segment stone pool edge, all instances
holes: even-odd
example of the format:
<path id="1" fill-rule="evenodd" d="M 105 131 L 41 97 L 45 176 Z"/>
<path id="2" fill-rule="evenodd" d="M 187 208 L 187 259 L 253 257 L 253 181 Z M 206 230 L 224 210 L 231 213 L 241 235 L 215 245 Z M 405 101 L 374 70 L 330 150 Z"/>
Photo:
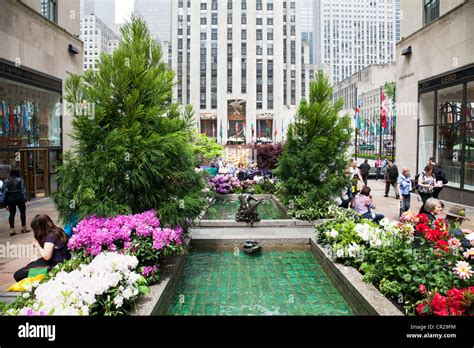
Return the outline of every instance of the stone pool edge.
<path id="1" fill-rule="evenodd" d="M 310 238 L 310 243 L 313 251 L 317 254 L 322 265 L 328 272 L 328 270 L 351 292 L 345 296 L 353 297 L 364 309 L 368 310 L 368 315 L 391 316 L 404 316 L 404 314 L 384 296 L 382 295 L 374 285 L 364 282 L 362 274 L 354 268 L 345 266 L 339 263 L 334 262 L 331 257 L 329 251 L 325 249 L 317 243 L 315 237 Z"/>
<path id="2" fill-rule="evenodd" d="M 169 258 L 164 270 L 161 275 L 159 283 L 149 286 L 150 292 L 147 294 L 139 297 L 134 307 L 129 314 L 131 316 L 149 316 L 156 315 L 158 309 L 163 306 L 164 303 L 170 295 L 176 283 L 179 279 L 179 274 L 181 271 L 187 256 L 189 252 L 191 239 L 189 238 L 185 240 L 185 251 L 183 254 Z"/>
<path id="3" fill-rule="evenodd" d="M 372 285 L 364 282 L 362 274 L 355 269 L 335 262 L 331 259 L 329 251 L 325 249 L 317 243 L 315 237 L 307 239 L 299 238 L 271 239 L 261 239 L 262 245 L 269 244 L 305 244 L 310 246 L 312 251 L 317 257 L 319 262 L 330 278 L 336 277 L 338 284 L 336 287 L 344 298 L 351 303 L 360 314 L 357 315 L 401 316 L 405 315 L 395 306 Z M 159 283 L 151 286 L 150 287 L 150 293 L 139 298 L 133 310 L 129 311 L 131 316 L 143 316 L 160 315 L 159 311 L 163 306 L 172 293 L 180 274 L 191 245 L 191 238 L 185 241 L 186 251 L 181 255 L 171 258 L 166 266 Z M 192 239 L 193 244 L 202 245 L 234 244 L 240 240 L 234 239 L 202 239 Z M 348 293 L 344 292 L 344 288 L 350 292 Z"/>

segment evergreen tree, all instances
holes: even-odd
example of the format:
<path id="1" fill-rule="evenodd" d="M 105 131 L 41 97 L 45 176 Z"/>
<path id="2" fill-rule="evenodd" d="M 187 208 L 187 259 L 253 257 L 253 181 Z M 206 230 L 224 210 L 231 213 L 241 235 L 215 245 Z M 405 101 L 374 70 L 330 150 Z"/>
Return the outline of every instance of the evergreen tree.
<path id="1" fill-rule="evenodd" d="M 83 76 L 71 76 L 66 82 L 66 100 L 71 107 L 73 129 L 72 136 L 76 142 L 75 153 L 65 153 L 63 165 L 58 174 L 59 189 L 53 200 L 64 222 L 73 214 L 78 214 L 79 219 L 94 214 L 102 216 L 141 212 L 154 208 L 158 210 L 158 215 L 164 223 L 181 224 L 199 214 L 204 202 L 202 194 L 203 182 L 201 176 L 195 173 L 192 146 L 194 131 L 191 107 L 182 108 L 171 102 L 174 74 L 162 60 L 162 52 L 158 43 L 152 39 L 144 20 L 135 15 L 121 30 L 122 42 L 111 55 L 101 54 L 97 71 L 87 70 Z M 87 105 L 87 110 L 78 110 L 77 105 Z"/>
<path id="2" fill-rule="evenodd" d="M 282 194 L 284 200 L 287 204 L 296 198 L 305 205 L 312 206 L 321 206 L 321 204 L 331 200 L 334 195 L 339 195 L 343 188 L 347 187 L 348 182 L 345 173 L 348 163 L 347 151 L 350 139 L 350 118 L 346 115 L 340 118 L 339 114 L 343 106 L 343 100 L 339 99 L 332 105 L 333 90 L 329 83 L 328 79 L 322 72 L 318 72 L 314 81 L 310 82 L 310 101 L 303 99 L 300 104 L 295 121 L 288 129 L 287 140 L 284 146 L 283 153 L 279 160 L 275 174 L 282 182 Z"/>

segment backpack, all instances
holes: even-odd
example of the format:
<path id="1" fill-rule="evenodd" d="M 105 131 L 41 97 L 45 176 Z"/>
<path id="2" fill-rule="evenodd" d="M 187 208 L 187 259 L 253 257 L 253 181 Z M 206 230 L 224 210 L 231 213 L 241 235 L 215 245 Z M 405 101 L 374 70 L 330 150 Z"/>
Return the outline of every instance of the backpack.
<path id="1" fill-rule="evenodd" d="M 399 175 L 398 170 L 398 168 L 394 165 L 393 165 L 389 168 L 388 172 L 388 176 L 389 180 L 394 181 L 396 181 L 397 180 Z"/>
<path id="2" fill-rule="evenodd" d="M 416 192 L 418 192 L 419 184 L 418 186 L 418 181 L 421 174 L 417 174 L 415 177 L 414 190 Z"/>
<path id="3" fill-rule="evenodd" d="M 369 173 L 370 168 L 368 164 L 364 163 L 360 165 L 359 168 L 362 176 L 367 176 Z"/>

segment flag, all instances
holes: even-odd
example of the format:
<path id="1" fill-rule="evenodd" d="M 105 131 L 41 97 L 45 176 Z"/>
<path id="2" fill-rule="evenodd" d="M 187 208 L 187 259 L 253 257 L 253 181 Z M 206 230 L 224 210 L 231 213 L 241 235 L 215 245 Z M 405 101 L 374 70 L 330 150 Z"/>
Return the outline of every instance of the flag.
<path id="1" fill-rule="evenodd" d="M 222 144 L 223 133 L 222 120 L 220 123 L 220 134 L 221 142 Z"/>
<path id="2" fill-rule="evenodd" d="M 360 107 L 358 102 L 356 107 L 355 114 L 355 123 L 356 129 L 361 129 L 360 116 Z"/>
<path id="3" fill-rule="evenodd" d="M 251 128 L 252 138 L 254 135 L 255 131 L 253 121 L 251 124 Z"/>
<path id="4" fill-rule="evenodd" d="M 370 134 L 373 135 L 374 135 L 374 122 L 371 121 L 370 126 Z"/>
<path id="5" fill-rule="evenodd" d="M 283 138 L 284 131 L 283 120 L 282 118 L 281 127 L 281 132 Z"/>
<path id="6" fill-rule="evenodd" d="M 238 121 L 236 121 L 235 126 L 235 136 L 239 135 L 238 134 L 239 125 L 238 127 Z"/>
<path id="7" fill-rule="evenodd" d="M 214 124 L 213 122 L 212 129 L 212 137 L 216 137 L 215 136 L 216 129 Z"/>
<path id="8" fill-rule="evenodd" d="M 381 90 L 381 118 L 382 128 L 386 129 L 387 127 L 387 112 L 388 110 L 386 96 L 382 88 Z"/>

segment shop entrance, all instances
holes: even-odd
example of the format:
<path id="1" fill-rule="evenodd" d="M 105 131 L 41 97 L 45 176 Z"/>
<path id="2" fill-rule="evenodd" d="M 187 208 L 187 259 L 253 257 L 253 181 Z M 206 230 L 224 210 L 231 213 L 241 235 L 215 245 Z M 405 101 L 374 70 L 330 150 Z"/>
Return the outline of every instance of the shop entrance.
<path id="1" fill-rule="evenodd" d="M 49 172 L 48 149 L 29 149 L 27 150 L 20 150 L 20 166 L 21 174 L 24 179 L 28 198 L 37 198 L 49 196 L 50 192 L 49 183 Z"/>

